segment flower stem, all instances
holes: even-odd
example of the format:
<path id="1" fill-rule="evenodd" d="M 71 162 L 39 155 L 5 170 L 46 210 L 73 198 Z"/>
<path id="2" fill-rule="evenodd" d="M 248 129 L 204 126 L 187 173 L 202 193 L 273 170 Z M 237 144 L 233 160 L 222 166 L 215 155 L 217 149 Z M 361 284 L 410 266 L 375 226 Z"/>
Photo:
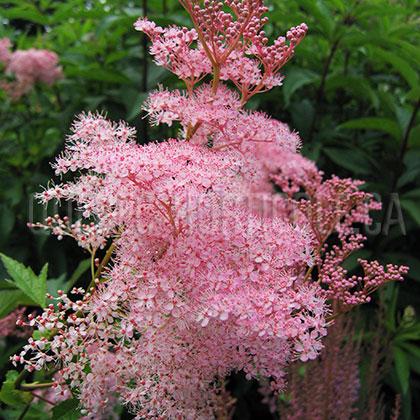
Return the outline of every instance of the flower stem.
<path id="1" fill-rule="evenodd" d="M 35 382 L 34 383 L 26 384 L 21 384 L 19 388 L 20 389 L 25 391 L 29 391 L 39 389 L 49 388 L 54 385 L 54 382 L 45 383 L 41 383 Z"/>

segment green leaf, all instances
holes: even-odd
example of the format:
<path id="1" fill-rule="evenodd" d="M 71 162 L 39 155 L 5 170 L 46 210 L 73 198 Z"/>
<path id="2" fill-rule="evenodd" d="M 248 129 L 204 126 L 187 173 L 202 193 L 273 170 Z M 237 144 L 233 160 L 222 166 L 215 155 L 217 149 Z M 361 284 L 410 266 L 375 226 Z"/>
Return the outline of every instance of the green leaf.
<path id="1" fill-rule="evenodd" d="M 415 199 L 420 199 L 420 188 L 416 188 L 416 189 L 411 190 L 401 195 L 401 198 L 408 199 L 414 198 Z"/>
<path id="2" fill-rule="evenodd" d="M 25 295 L 41 307 L 45 307 L 46 301 L 46 280 L 48 264 L 44 266 L 39 276 L 36 276 L 31 268 L 26 268 L 24 265 L 1 253 L 0 256 L 7 271 L 13 279 L 12 283 L 18 287 Z"/>
<path id="3" fill-rule="evenodd" d="M 390 134 L 399 141 L 401 135 L 400 129 L 398 123 L 393 120 L 384 118 L 374 117 L 367 117 L 365 118 L 361 118 L 348 121 L 342 124 L 337 128 L 342 129 L 355 129 L 376 130 L 385 132 Z"/>
<path id="4" fill-rule="evenodd" d="M 12 284 L 9 283 L 11 282 L 4 281 L 0 281 L 0 291 L 3 290 L 18 290 L 17 287 Z"/>
<path id="5" fill-rule="evenodd" d="M 283 85 L 282 89 L 286 107 L 290 105 L 290 99 L 294 92 L 300 88 L 304 86 L 312 83 L 320 78 L 320 77 L 317 73 L 307 70 L 293 68 L 293 69 L 288 72 Z"/>
<path id="6" fill-rule="evenodd" d="M 30 410 L 26 412 L 24 416 L 24 420 L 46 420 L 46 415 L 45 402 L 38 402 L 36 403 L 31 403 Z M 21 406 L 19 407 L 13 407 L 9 406 L 9 407 L 3 409 L 1 413 L 2 417 L 0 418 L 3 420 L 15 420 L 21 418 L 23 413 L 26 408 Z"/>
<path id="7" fill-rule="evenodd" d="M 305 99 L 300 102 L 296 102 L 296 101 L 291 104 L 291 111 L 293 122 L 293 124 L 298 130 L 302 139 L 305 139 L 309 134 L 310 129 L 314 114 L 314 107 L 312 103 L 307 99 Z"/>
<path id="8" fill-rule="evenodd" d="M 329 10 L 326 5 L 321 2 L 313 0 L 298 0 L 298 2 L 315 20 L 319 24 L 322 29 L 322 33 L 327 39 L 331 40 L 335 24 L 334 20 Z"/>
<path id="9" fill-rule="evenodd" d="M 58 295 L 58 291 L 61 290 L 66 290 L 66 273 L 62 273 L 59 277 L 55 278 L 49 278 L 46 284 L 47 286 L 47 292 L 51 295 L 55 297 L 59 296 Z"/>
<path id="10" fill-rule="evenodd" d="M 54 407 L 52 410 L 52 420 L 78 420 L 81 415 L 80 410 L 78 410 L 79 402 L 77 399 L 73 398 L 62 402 Z"/>
<path id="11" fill-rule="evenodd" d="M 401 346 L 405 351 L 406 349 L 407 356 L 409 360 L 410 368 L 417 373 L 420 374 L 420 347 L 413 344 L 409 342 L 402 342 L 398 345 Z"/>
<path id="12" fill-rule="evenodd" d="M 100 81 L 113 83 L 120 84 L 127 84 L 131 83 L 130 79 L 121 73 L 116 71 L 112 71 L 96 68 L 89 69 L 71 68 L 67 67 L 65 70 L 65 75 L 69 77 L 80 77 L 84 79 Z"/>
<path id="13" fill-rule="evenodd" d="M 370 101 L 375 108 L 378 108 L 379 104 L 379 100 L 376 93 L 372 88 L 369 83 L 368 79 L 358 76 L 338 74 L 333 74 L 335 75 L 328 76 L 326 80 L 325 87 L 326 91 L 332 90 L 333 91 L 337 89 L 337 88 L 341 88 L 346 90 L 357 97 L 370 100 Z"/>
<path id="14" fill-rule="evenodd" d="M 361 249 L 359 249 L 344 260 L 343 265 L 343 266 L 346 270 L 351 271 L 355 269 L 361 265 L 358 261 L 359 258 L 364 259 L 368 259 L 370 256 L 371 252 L 367 250 Z"/>
<path id="15" fill-rule="evenodd" d="M 148 93 L 142 92 L 140 92 L 131 103 L 127 113 L 127 120 L 130 121 L 136 117 L 142 112 L 142 108 L 141 108 L 148 96 Z"/>
<path id="16" fill-rule="evenodd" d="M 366 157 L 360 152 L 356 150 L 352 150 L 341 148 L 327 147 L 322 150 L 334 163 L 357 174 L 367 174 L 371 173 L 370 163 Z"/>
<path id="17" fill-rule="evenodd" d="M 416 202 L 411 200 L 403 199 L 400 202 L 401 206 L 417 223 L 420 227 L 420 205 Z"/>
<path id="18" fill-rule="evenodd" d="M 407 392 L 409 384 L 410 371 L 408 359 L 404 350 L 399 347 L 394 346 L 394 357 L 395 367 L 398 379 L 400 383 L 403 394 Z"/>
<path id="19" fill-rule="evenodd" d="M 0 290 L 0 320 L 6 316 L 15 309 L 18 305 L 18 303 L 22 296 L 22 292 L 19 290 Z"/>
<path id="20" fill-rule="evenodd" d="M 30 10 L 20 9 L 13 8 L 15 9 L 2 9 L 2 17 L 10 20 L 15 19 L 20 19 L 28 21 L 37 23 L 43 25 L 49 25 L 49 20 L 48 16 L 40 13 L 34 9 Z"/>
<path id="21" fill-rule="evenodd" d="M 378 4 L 374 4 L 374 2 L 363 2 L 357 5 L 354 10 L 353 14 L 359 18 L 364 17 L 368 17 L 368 18 L 380 16 L 394 16 L 398 14 L 402 14 L 406 13 L 405 9 L 401 7 L 391 5 L 382 3 Z"/>
<path id="22" fill-rule="evenodd" d="M 20 290 L 15 288 L 11 290 L 8 290 L 3 288 L 0 292 L 0 319 L 3 318 L 13 311 L 15 308 L 21 305 L 32 306 L 36 306 L 39 304 L 28 297 L 27 295 Z"/>
<path id="23" fill-rule="evenodd" d="M 418 47 L 418 45 L 414 45 L 404 40 L 398 39 L 391 39 L 390 41 L 394 42 L 395 43 L 405 52 L 407 56 L 415 60 L 416 60 L 417 64 L 420 65 L 420 50 Z"/>
<path id="24" fill-rule="evenodd" d="M 412 115 L 412 111 L 406 108 L 407 107 L 396 106 L 396 115 L 397 119 L 400 129 L 401 133 L 405 134 L 410 120 Z"/>
<path id="25" fill-rule="evenodd" d="M 418 72 L 413 69 L 407 61 L 401 58 L 393 52 L 382 50 L 384 49 L 374 46 L 369 46 L 374 55 L 380 58 L 386 62 L 392 65 L 397 72 L 401 74 L 403 78 L 407 81 L 411 88 L 418 86 L 419 82 L 419 76 Z"/>
<path id="26" fill-rule="evenodd" d="M 398 329 L 398 333 L 394 339 L 394 341 L 396 340 L 400 341 L 415 340 L 419 340 L 420 338 L 420 323 L 418 322 L 417 322 L 412 325 L 402 328 Z"/>
<path id="27" fill-rule="evenodd" d="M 129 54 L 129 51 L 125 50 L 121 50 L 123 51 L 117 51 L 109 54 L 106 59 L 105 61 L 105 65 L 107 65 L 114 62 L 115 61 L 117 61 L 125 57 Z"/>
<path id="28" fill-rule="evenodd" d="M 1 388 L 0 393 L 0 400 L 7 404 L 11 406 L 18 406 L 23 405 L 30 401 L 33 397 L 27 392 L 23 392 L 15 389 L 14 384 L 18 375 L 17 371 L 12 370 L 7 372 L 6 379 Z"/>
<path id="29" fill-rule="evenodd" d="M 409 136 L 408 143 L 409 148 L 410 147 L 416 147 L 420 146 L 420 124 L 411 129 Z"/>
<path id="30" fill-rule="evenodd" d="M 345 10 L 345 5 L 343 0 L 332 0 L 332 1 L 337 8 L 338 8 L 340 12 L 344 12 Z"/>

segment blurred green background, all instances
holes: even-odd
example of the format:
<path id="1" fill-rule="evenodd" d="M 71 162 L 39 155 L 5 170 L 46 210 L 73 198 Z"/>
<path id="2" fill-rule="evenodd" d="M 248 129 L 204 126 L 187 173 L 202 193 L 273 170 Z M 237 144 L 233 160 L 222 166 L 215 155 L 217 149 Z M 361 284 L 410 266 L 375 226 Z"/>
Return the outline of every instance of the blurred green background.
<path id="1" fill-rule="evenodd" d="M 253 98 L 248 105 L 287 123 L 300 134 L 303 142 L 303 155 L 315 160 L 328 177 L 332 174 L 366 180 L 365 188 L 384 204 L 382 211 L 375 213 L 373 227 L 359 229 L 369 237 L 366 247 L 346 263 L 349 270 L 355 269 L 357 257 L 378 259 L 382 263 L 404 264 L 411 267 L 405 282 L 387 286 L 371 303 L 360 310 L 356 328 L 363 331 L 363 341 L 368 347 L 379 323 L 384 325 L 381 334 L 384 373 L 381 377 L 383 401 L 388 419 L 397 393 L 402 397 L 401 419 L 414 420 L 420 417 L 420 258 L 420 2 L 416 0 L 274 0 L 265 2 L 269 9 L 266 31 L 271 40 L 304 21 L 309 27 L 308 34 L 282 72 L 286 77 L 283 86 Z M 18 49 L 50 49 L 58 54 L 65 77 L 52 88 L 40 84 L 17 102 L 11 102 L 0 89 L 0 251 L 38 271 L 49 261 L 49 289 L 53 291 L 71 277 L 79 263 L 88 257 L 70 239 L 57 243 L 55 237 L 25 227 L 28 221 L 42 221 L 47 214 L 64 213 L 75 215 L 75 210 L 67 207 L 45 209 L 34 201 L 33 194 L 42 190 L 54 175 L 49 163 L 62 149 L 74 116 L 84 111 L 101 111 L 111 120 L 125 120 L 137 129 L 139 143 L 176 136 L 176 127 L 149 127 L 140 106 L 158 82 L 173 88 L 184 88 L 176 77 L 161 67 L 156 67 L 149 56 L 147 39 L 133 28 L 134 20 L 145 15 L 162 26 L 173 24 L 191 26 L 190 19 L 176 0 L 102 0 L 86 1 L 22 0 L 0 1 L 0 38 L 8 37 Z M 238 402 L 235 420 L 273 418 L 262 404 L 254 383 L 248 383 L 239 374 L 231 379 L 230 387 Z M 8 357 L 23 343 L 17 339 L 3 341 L 0 360 L 3 373 L 9 368 Z M 34 406 L 24 419 L 45 418 L 41 407 Z M 7 419 L 16 418 L 17 408 L 4 410 Z M 364 419 L 362 395 L 358 418 Z M 5 269 L 0 267 L 0 281 L 6 277 Z M 368 355 L 366 351 L 360 366 L 366 366 Z M 364 381 L 360 394 L 369 392 Z M 0 282 L 0 307 L 2 290 L 4 282 Z"/>

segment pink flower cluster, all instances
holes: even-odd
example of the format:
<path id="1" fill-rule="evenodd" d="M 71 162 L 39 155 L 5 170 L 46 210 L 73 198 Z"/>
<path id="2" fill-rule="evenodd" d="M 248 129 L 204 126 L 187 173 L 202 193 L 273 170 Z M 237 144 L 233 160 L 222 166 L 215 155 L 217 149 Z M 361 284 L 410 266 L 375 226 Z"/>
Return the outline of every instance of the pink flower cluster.
<path id="1" fill-rule="evenodd" d="M 57 65 L 58 61 L 58 57 L 54 52 L 47 50 L 38 50 L 32 48 L 28 50 L 16 50 L 10 53 L 11 42 L 7 37 L 0 40 L 0 62 L 4 67 L 4 72 L 5 76 L 14 76 L 14 80 L 0 80 L 0 88 L 4 89 L 7 95 L 14 100 L 18 99 L 24 94 L 30 91 L 33 85 L 38 81 L 45 83 L 51 87 L 57 80 L 63 77 L 61 70 L 61 66 Z"/>
<path id="2" fill-rule="evenodd" d="M 33 328 L 21 328 L 24 324 L 23 318 L 27 318 L 24 315 L 27 307 L 22 307 L 21 309 L 16 309 L 8 315 L 0 320 L 0 340 L 8 336 L 13 336 L 21 338 L 26 338 L 32 335 Z"/>
<path id="3" fill-rule="evenodd" d="M 305 36 L 308 27 L 303 23 L 287 32 L 288 45 L 285 37 L 280 37 L 274 41 L 274 45 L 268 46 L 268 40 L 263 28 L 268 19 L 261 16 L 269 10 L 263 5 L 263 1 L 245 0 L 236 1 L 230 0 L 224 2 L 205 0 L 201 8 L 201 1 L 187 0 L 179 0 L 191 16 L 196 29 L 173 26 L 169 28 L 162 28 L 144 18 L 140 18 L 135 24 L 135 28 L 147 34 L 152 40 L 151 52 L 157 65 L 166 67 L 186 83 L 189 92 L 192 93 L 195 84 L 212 71 L 216 77 L 212 86 L 216 91 L 218 79 L 232 81 L 241 93 L 241 104 L 245 103 L 254 94 L 265 91 L 282 84 L 283 77 L 278 74 L 280 69 L 293 55 L 295 48 Z M 223 10 L 224 4 L 230 8 L 230 13 Z"/>
<path id="4" fill-rule="evenodd" d="M 346 279 L 346 272 L 338 267 L 349 254 L 360 247 L 363 239 L 352 227 L 354 223 L 370 223 L 369 211 L 378 208 L 369 195 L 358 190 L 360 182 L 334 177 L 324 182 L 315 164 L 299 155 L 300 138 L 285 125 L 259 112 L 243 110 L 242 105 L 253 94 L 271 87 L 279 69 L 305 34 L 305 24 L 288 32 L 289 46 L 280 38 L 271 48 L 262 30 L 265 9 L 260 1 L 226 1 L 233 14 L 224 12 L 220 3 L 205 1 L 202 9 L 200 1 L 180 1 L 192 16 L 196 29 L 161 28 L 143 18 L 135 26 L 152 37 L 155 58 L 186 82 L 187 90 L 170 92 L 161 88 L 150 95 L 145 107 L 154 124 L 180 122 L 182 128 L 178 138 L 141 146 L 134 142 L 134 130 L 122 122 L 115 124 L 96 114 L 84 114 L 75 122 L 65 150 L 54 165 L 57 176 L 78 171 L 76 180 L 56 185 L 39 194 L 41 201 L 68 200 L 75 202 L 84 219 L 74 223 L 64 218 L 49 218 L 44 226 L 59 236 L 72 235 L 98 265 L 88 290 L 73 290 L 81 299 L 74 301 L 62 292 L 55 311 L 53 304 L 32 321 L 46 336 L 32 341 L 13 360 L 32 372 L 58 362 L 62 379 L 77 393 L 88 414 L 95 417 L 119 400 L 131 407 L 139 419 L 211 419 L 220 411 L 220 382 L 233 371 L 244 370 L 249 378 L 270 378 L 272 390 L 283 390 L 285 369 L 290 361 L 316 359 L 332 315 L 331 302 L 341 302 L 343 310 L 367 300 L 367 294 L 386 281 L 400 279 L 406 268 L 389 267 L 388 275 L 378 263 L 364 263 L 366 288 L 357 289 L 360 278 Z M 213 84 L 193 87 L 204 75 L 213 72 Z M 328 250 L 326 243 L 330 235 L 338 235 L 341 245 Z M 233 80 L 241 96 L 219 81 L 224 78 Z M 101 249 L 112 242 L 102 262 L 97 259 Z M 319 279 L 310 277 L 315 266 Z M 306 196 L 300 200 L 296 195 L 304 190 Z M 284 193 L 274 194 L 273 184 Z M 57 381 L 57 390 L 64 385 Z"/>
<path id="5" fill-rule="evenodd" d="M 51 309 L 34 320 L 38 327 L 59 330 L 47 347 L 44 340 L 32 341 L 21 354 L 19 361 L 23 361 L 27 351 L 36 349 L 36 356 L 25 361 L 28 369 L 40 369 L 51 360 L 63 362 L 63 377 L 79 390 L 82 404 L 93 413 L 117 392 L 122 400 L 137 407 L 139 416 L 147 415 L 162 418 L 210 418 L 215 402 L 215 378 L 223 378 L 234 370 L 245 370 L 250 377 L 264 376 L 273 378 L 273 388 L 282 389 L 285 364 L 294 358 L 314 359 L 321 347 L 320 339 L 325 333 L 327 308 L 319 287 L 313 284 L 298 284 L 307 266 L 312 264 L 312 240 L 307 227 L 286 223 L 279 218 L 265 218 L 249 211 L 245 203 L 250 186 L 261 176 L 236 149 L 213 150 L 209 147 L 175 140 L 138 147 L 131 139 L 133 132 L 122 123 L 114 124 L 97 115 L 83 115 L 74 125 L 66 151 L 56 162 L 56 174 L 79 170 L 85 173 L 74 182 L 56 186 L 39 195 L 42 200 L 69 199 L 76 201 L 86 217 L 94 214 L 101 237 L 111 238 L 120 230 L 114 263 L 93 295 L 75 303 L 63 295 L 59 314 Z M 57 218 L 46 221 L 59 236 L 66 230 L 79 239 L 79 243 L 91 251 L 100 246 L 100 242 L 90 241 L 85 231 L 80 231 Z M 86 375 L 86 364 L 91 372 Z"/>
<path id="6" fill-rule="evenodd" d="M 289 158 L 279 162 L 279 171 L 271 176 L 272 181 L 288 196 L 287 208 L 281 208 L 281 212 L 288 214 L 289 221 L 308 225 L 312 234 L 315 259 L 315 263 L 318 273 L 318 282 L 325 286 L 322 292 L 328 301 L 334 301 L 339 307 L 339 312 L 344 312 L 359 304 L 369 302 L 371 293 L 388 282 L 403 280 L 403 275 L 408 272 L 408 267 L 389 264 L 385 268 L 376 261 L 359 260 L 363 271 L 363 276 L 347 277 L 347 270 L 341 265 L 350 255 L 362 247 L 366 238 L 354 228 L 355 224 L 370 224 L 369 211 L 381 209 L 381 204 L 372 200 L 372 195 L 357 189 L 364 182 L 348 179 L 341 179 L 335 176 L 325 181 L 322 180 L 323 173 L 317 169 L 313 163 L 301 156 L 289 154 Z M 327 240 L 334 235 L 339 243 L 328 247 Z M 305 280 L 309 279 L 308 275 Z"/>

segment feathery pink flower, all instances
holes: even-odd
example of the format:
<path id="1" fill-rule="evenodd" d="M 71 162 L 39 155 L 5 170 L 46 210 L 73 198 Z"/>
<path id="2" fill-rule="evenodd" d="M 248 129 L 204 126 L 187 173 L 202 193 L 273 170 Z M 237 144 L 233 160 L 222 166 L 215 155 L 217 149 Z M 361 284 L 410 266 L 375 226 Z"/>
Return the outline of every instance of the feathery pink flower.
<path id="1" fill-rule="evenodd" d="M 28 50 L 17 50 L 11 53 L 9 49 L 12 45 L 8 39 L 6 38 L 0 40 L 0 61 L 5 67 L 4 72 L 6 76 L 14 76 L 15 80 L 11 81 L 1 80 L 0 85 L 12 99 L 17 99 L 24 94 L 29 92 L 34 84 L 39 81 L 51 86 L 59 79 L 63 77 L 61 66 L 58 66 L 58 56 L 54 52 L 46 50 L 38 50 L 32 48 Z"/>
<path id="2" fill-rule="evenodd" d="M 322 340 L 331 324 L 332 306 L 343 312 L 369 299 L 368 295 L 385 282 L 401 279 L 408 268 L 389 266 L 386 271 L 378 263 L 361 261 L 365 277 L 348 277 L 341 264 L 365 239 L 354 230 L 354 223 L 370 223 L 369 211 L 380 207 L 369 194 L 357 190 L 361 182 L 333 177 L 325 181 L 314 163 L 299 155 L 300 138 L 284 124 L 262 113 L 242 109 L 248 97 L 282 83 L 278 71 L 288 61 L 307 30 L 304 24 L 292 29 L 271 47 L 262 29 L 266 22 L 264 2 L 247 0 L 225 1 L 233 13 L 222 11 L 222 2 L 179 0 L 191 16 L 196 29 L 162 28 L 142 17 L 135 24 L 136 29 L 145 32 L 152 40 L 151 52 L 157 64 L 167 67 L 186 83 L 187 91 L 157 89 L 143 105 L 153 124 L 180 122 L 181 128 L 178 138 L 140 146 L 134 142 L 135 131 L 124 123 L 112 123 L 99 114 L 82 114 L 73 126 L 64 153 L 54 162 L 56 176 L 76 172 L 76 179 L 48 188 L 37 197 L 44 203 L 54 200 L 73 201 L 84 217 L 75 223 L 57 216 L 37 226 L 52 230 L 58 237 L 71 236 L 95 258 L 99 250 L 112 243 L 88 290 L 76 289 L 72 293 L 85 296 L 77 301 L 60 292 L 56 309 L 52 305 L 31 322 L 42 331 L 55 330 L 50 339 L 30 340 L 13 363 L 24 363 L 26 370 L 40 370 L 53 361 L 61 366 L 60 373 L 91 417 L 118 400 L 132 408 L 138 418 L 181 419 L 212 419 L 220 404 L 217 394 L 222 380 L 233 371 L 243 370 L 249 378 L 270 378 L 271 390 L 284 390 L 286 365 L 297 360 L 306 361 L 315 359 L 323 347 Z M 213 73 L 213 84 L 196 85 L 208 73 Z M 338 235 L 339 245 L 327 248 L 329 236 Z M 232 80 L 239 94 L 219 81 Z M 319 278 L 310 277 L 314 266 Z M 274 195 L 274 186 L 283 193 Z"/>

